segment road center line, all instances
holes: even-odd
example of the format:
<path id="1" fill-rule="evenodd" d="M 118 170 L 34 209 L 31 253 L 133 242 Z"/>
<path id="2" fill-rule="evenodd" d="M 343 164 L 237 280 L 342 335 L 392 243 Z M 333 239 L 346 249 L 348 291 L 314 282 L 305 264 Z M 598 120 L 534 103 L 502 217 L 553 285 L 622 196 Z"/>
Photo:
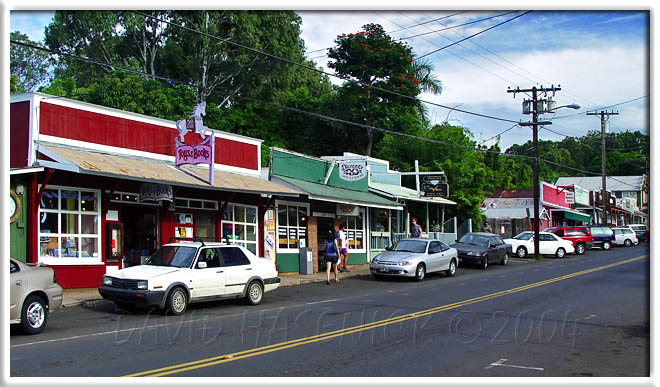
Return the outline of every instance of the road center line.
<path id="1" fill-rule="evenodd" d="M 156 377 L 169 375 L 211 366 L 256 356 L 264 355 L 269 353 L 313 343 L 327 340 L 338 337 L 397 323 L 457 308 L 534 288 L 583 275 L 637 261 L 649 257 L 645 254 L 634 258 L 561 276 L 538 282 L 486 295 L 404 315 L 329 332 L 246 350 L 199 360 L 136 373 L 123 376 L 127 377 L 146 376 Z M 511 366 L 517 368 L 523 366 Z"/>

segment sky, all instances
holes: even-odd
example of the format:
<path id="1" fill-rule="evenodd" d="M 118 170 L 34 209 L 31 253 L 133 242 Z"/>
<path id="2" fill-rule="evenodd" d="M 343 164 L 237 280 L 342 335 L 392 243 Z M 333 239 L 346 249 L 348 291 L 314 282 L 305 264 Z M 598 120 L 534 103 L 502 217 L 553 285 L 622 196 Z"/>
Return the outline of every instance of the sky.
<path id="1" fill-rule="evenodd" d="M 513 126 L 518 122 L 529 122 L 533 117 L 522 113 L 522 102 L 532 95 L 507 93 L 508 88 L 561 87 L 559 92 L 547 94 L 561 106 L 577 104 L 581 109 L 559 108 L 555 114 L 544 114 L 539 118 L 553 123 L 539 130 L 539 139 L 559 141 L 567 136 L 581 136 L 592 130 L 600 131 L 600 118 L 585 113 L 601 110 L 619 112 L 609 118 L 608 130 L 615 132 L 630 130 L 649 133 L 649 36 L 650 10 L 597 10 L 579 11 L 537 10 L 508 21 L 524 12 L 508 6 L 507 10 L 401 10 L 323 11 L 311 10 L 297 11 L 302 19 L 302 37 L 307 48 L 308 56 L 327 72 L 333 72 L 327 65 L 327 48 L 333 46 L 335 37 L 340 34 L 360 31 L 366 23 L 379 23 L 395 39 L 404 38 L 417 57 L 450 45 L 426 57 L 433 65 L 436 78 L 442 82 L 443 89 L 440 95 L 422 94 L 421 99 L 444 107 L 426 104 L 432 123 L 440 123 L 444 121 L 467 128 L 477 142 L 490 146 L 496 144 L 498 133 L 501 150 L 532 139 L 531 127 Z M 32 41 L 42 42 L 44 27 L 52 21 L 53 11 L 10 11 L 10 31 L 18 30 L 28 35 Z M 454 107 L 462 110 L 500 119 L 487 118 L 445 108 Z M 339 84 L 341 80 L 331 77 L 332 82 Z"/>

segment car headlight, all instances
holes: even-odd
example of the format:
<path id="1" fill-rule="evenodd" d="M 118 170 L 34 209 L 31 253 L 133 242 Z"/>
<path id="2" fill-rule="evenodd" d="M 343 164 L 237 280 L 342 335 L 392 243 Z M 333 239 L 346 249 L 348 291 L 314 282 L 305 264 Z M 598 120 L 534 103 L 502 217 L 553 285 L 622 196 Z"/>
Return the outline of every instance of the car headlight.
<path id="1" fill-rule="evenodd" d="M 407 266 L 411 265 L 411 262 L 409 261 L 400 261 L 397 263 L 401 266 Z"/>
<path id="2" fill-rule="evenodd" d="M 469 251 L 471 252 L 467 252 L 467 255 L 472 256 L 481 256 L 481 253 L 477 252 L 473 252 Z"/>
<path id="3" fill-rule="evenodd" d="M 103 276 L 102 280 L 102 284 L 106 286 L 111 286 L 112 284 L 112 279 L 111 277 Z"/>
<path id="4" fill-rule="evenodd" d="M 140 281 L 137 281 L 137 289 L 140 290 L 144 290 L 148 289 L 148 281 L 144 280 Z"/>

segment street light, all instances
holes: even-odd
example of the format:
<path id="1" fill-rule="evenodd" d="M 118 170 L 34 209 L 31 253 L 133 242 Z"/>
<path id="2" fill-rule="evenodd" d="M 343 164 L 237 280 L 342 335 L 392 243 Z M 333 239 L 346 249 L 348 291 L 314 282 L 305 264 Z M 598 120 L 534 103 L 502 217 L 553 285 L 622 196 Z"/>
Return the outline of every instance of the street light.
<path id="1" fill-rule="evenodd" d="M 562 108 L 568 108 L 576 110 L 578 110 L 582 107 L 580 105 L 576 104 L 567 104 L 569 105 L 564 105 L 557 107 L 552 108 L 545 111 L 546 112 L 554 112 L 559 109 Z"/>

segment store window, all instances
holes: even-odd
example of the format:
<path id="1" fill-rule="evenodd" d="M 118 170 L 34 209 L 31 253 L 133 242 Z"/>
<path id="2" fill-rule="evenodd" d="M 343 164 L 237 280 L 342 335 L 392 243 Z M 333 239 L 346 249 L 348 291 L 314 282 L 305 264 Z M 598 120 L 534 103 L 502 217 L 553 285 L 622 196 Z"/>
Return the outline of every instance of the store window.
<path id="1" fill-rule="evenodd" d="M 39 261 L 51 264 L 101 263 L 100 248 L 100 223 L 101 211 L 99 190 L 95 190 L 58 187 L 50 187 L 44 190 L 39 207 Z"/>
<path id="2" fill-rule="evenodd" d="M 341 216 L 340 218 L 342 222 L 346 225 L 346 230 L 349 253 L 351 249 L 352 250 L 365 250 L 364 233 L 364 209 L 359 209 L 359 216 Z"/>
<path id="3" fill-rule="evenodd" d="M 257 207 L 237 204 L 228 204 L 224 210 L 222 222 L 222 240 L 226 238 L 232 243 L 243 246 L 253 253 L 257 255 L 257 229 L 258 225 L 257 216 Z"/>
<path id="4" fill-rule="evenodd" d="M 371 227 L 371 231 L 380 232 L 389 232 L 389 215 L 390 211 L 386 209 L 371 208 L 370 210 L 372 219 Z"/>
<path id="5" fill-rule="evenodd" d="M 301 203 L 293 203 L 277 202 L 278 244 L 279 249 L 297 249 L 301 247 L 307 247 L 307 219 L 309 211 L 309 205 Z"/>

